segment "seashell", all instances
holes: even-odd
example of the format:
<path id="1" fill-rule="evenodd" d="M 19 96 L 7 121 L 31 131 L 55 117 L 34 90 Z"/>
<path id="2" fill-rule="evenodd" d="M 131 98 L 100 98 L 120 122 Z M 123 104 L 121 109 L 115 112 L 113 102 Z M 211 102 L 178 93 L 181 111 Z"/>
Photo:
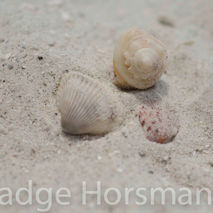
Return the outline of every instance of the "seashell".
<path id="1" fill-rule="evenodd" d="M 109 132 L 117 126 L 121 120 L 119 116 L 121 111 L 122 111 L 112 92 L 107 88 L 97 81 L 89 77 L 76 72 L 72 72 L 65 77 L 62 81 L 58 91 L 57 101 L 59 110 L 61 114 L 61 123 L 63 131 L 67 133 L 74 134 L 103 134 Z"/>
<path id="2" fill-rule="evenodd" d="M 142 105 L 139 111 L 139 119 L 144 131 L 146 138 L 151 141 L 163 144 L 172 141 L 175 136 L 177 135 L 179 128 L 179 120 L 174 110 L 173 110 L 167 105 L 163 105 L 165 106 L 154 104 L 149 105 L 151 106 L 143 105 Z"/>
<path id="3" fill-rule="evenodd" d="M 114 52 L 114 56 L 113 60 L 115 77 L 115 84 L 122 88 L 130 88 L 145 89 L 153 86 L 156 82 L 161 76 L 166 69 L 166 62 L 168 57 L 166 48 L 163 43 L 151 35 L 143 31 L 136 29 L 130 29 L 119 38 L 115 46 Z"/>

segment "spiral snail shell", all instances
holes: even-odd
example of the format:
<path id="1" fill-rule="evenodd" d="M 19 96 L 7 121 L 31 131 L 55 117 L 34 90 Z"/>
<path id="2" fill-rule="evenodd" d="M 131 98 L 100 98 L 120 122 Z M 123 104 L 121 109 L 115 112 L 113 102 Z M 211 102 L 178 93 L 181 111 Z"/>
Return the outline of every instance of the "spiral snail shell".
<path id="1" fill-rule="evenodd" d="M 57 100 L 58 108 L 61 114 L 61 123 L 63 131 L 67 133 L 74 134 L 102 134 L 106 133 L 110 131 L 120 122 L 119 115 L 121 111 L 120 106 L 111 91 L 100 83 L 100 82 L 90 77 L 76 72 L 73 72 L 64 77 L 62 81 L 58 91 Z"/>
<path id="2" fill-rule="evenodd" d="M 122 35 L 120 37 L 115 45 L 113 61 L 115 77 L 115 84 L 122 88 L 130 88 L 145 89 L 153 86 L 160 77 L 166 68 L 167 52 L 166 48 L 162 42 L 157 39 L 153 36 L 143 31 L 136 29 L 130 29 Z"/>

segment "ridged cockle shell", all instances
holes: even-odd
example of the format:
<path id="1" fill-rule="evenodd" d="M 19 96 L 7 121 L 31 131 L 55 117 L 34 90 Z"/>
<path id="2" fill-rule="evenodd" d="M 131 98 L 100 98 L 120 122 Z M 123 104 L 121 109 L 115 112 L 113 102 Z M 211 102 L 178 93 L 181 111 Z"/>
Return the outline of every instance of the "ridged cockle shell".
<path id="1" fill-rule="evenodd" d="M 156 82 L 161 76 L 164 71 L 166 70 L 167 52 L 166 48 L 163 43 L 153 36 L 143 31 L 136 29 L 132 29 L 121 35 L 117 42 L 115 46 L 113 59 L 115 78 L 115 84 L 123 88 L 130 88 L 145 89 L 153 86 Z"/>
<path id="2" fill-rule="evenodd" d="M 63 131 L 72 134 L 103 134 L 108 132 L 114 128 L 120 121 L 119 114 L 120 116 L 120 107 L 111 90 L 110 90 L 104 86 L 98 81 L 90 77 L 76 72 L 72 72 L 63 79 L 59 88 L 57 99 L 58 104 L 58 108 L 61 114 L 61 123 Z"/>

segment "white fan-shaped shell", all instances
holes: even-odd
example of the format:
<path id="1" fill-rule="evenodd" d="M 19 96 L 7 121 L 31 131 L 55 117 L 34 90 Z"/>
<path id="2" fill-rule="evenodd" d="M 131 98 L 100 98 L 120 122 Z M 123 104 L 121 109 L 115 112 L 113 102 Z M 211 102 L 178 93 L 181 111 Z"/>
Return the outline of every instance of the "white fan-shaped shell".
<path id="1" fill-rule="evenodd" d="M 72 134 L 101 134 L 106 133 L 113 129 L 119 121 L 120 108 L 115 100 L 114 96 L 111 91 L 96 80 L 95 80 L 90 77 L 74 72 L 69 74 L 63 79 L 59 88 L 57 99 L 58 104 L 58 108 L 61 114 L 61 122 L 63 131 Z"/>
<path id="2" fill-rule="evenodd" d="M 114 64 L 115 82 L 118 86 L 126 88 L 132 88 L 145 89 L 150 87 L 154 85 L 156 81 L 160 78 L 162 74 L 166 69 L 167 53 L 166 47 L 159 40 L 152 36 L 140 30 L 136 29 L 131 29 L 122 35 L 118 40 L 115 46 L 113 62 Z"/>

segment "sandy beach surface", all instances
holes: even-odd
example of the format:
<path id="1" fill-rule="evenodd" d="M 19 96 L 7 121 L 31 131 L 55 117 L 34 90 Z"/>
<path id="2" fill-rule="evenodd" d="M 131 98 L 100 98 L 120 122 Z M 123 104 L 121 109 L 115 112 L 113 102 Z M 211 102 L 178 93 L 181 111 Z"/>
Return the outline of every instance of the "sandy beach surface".
<path id="1" fill-rule="evenodd" d="M 134 188 L 145 187 L 148 192 L 150 187 L 170 187 L 178 191 L 182 186 L 194 191 L 205 187 L 213 191 L 213 50 L 213 0 L 178 0 L 95 0 L 91 1 L 77 0 L 0 0 L 0 188 L 9 187 L 13 193 L 13 205 L 0 206 L 0 212 L 11 213 L 30 213 L 39 212 L 39 207 L 44 209 L 45 204 L 40 205 L 34 201 L 32 205 L 20 206 L 15 200 L 15 194 L 20 187 L 27 187 L 30 180 L 32 181 L 32 195 L 36 196 L 36 190 L 42 187 L 53 189 L 53 198 L 60 187 L 68 187 L 72 194 L 70 206 L 62 206 L 53 201 L 53 205 L 45 212 L 58 213 L 72 212 L 77 213 L 89 212 L 98 213 L 137 213 L 141 212 L 156 213 L 174 213 L 179 212 L 208 213 L 212 212 L 212 205 L 207 205 L 204 197 L 204 205 L 176 205 L 172 206 L 170 201 L 167 205 L 135 205 L 134 197 L 131 204 L 124 205 L 124 187 Z M 103 136 L 73 136 L 62 133 L 60 122 L 60 114 L 56 105 L 56 96 L 58 85 L 63 74 L 75 71 L 91 76 L 112 89 L 113 93 L 118 96 L 125 110 L 123 124 L 113 131 Z M 154 35 L 166 44 L 169 54 L 168 69 L 154 87 L 145 91 L 137 90 L 123 91 L 118 89 L 113 83 L 113 67 L 112 62 L 114 43 L 119 35 L 126 30 L 133 27 L 140 28 Z M 171 143 L 161 145 L 147 140 L 138 119 L 138 111 L 144 99 L 157 97 L 159 101 L 168 103 L 174 108 L 178 115 L 180 122 L 179 133 Z M 98 181 L 101 181 L 101 196 L 102 202 L 101 206 L 96 205 L 96 196 L 88 195 L 87 205 L 82 205 L 82 181 L 86 182 L 88 190 L 96 190 Z M 122 200 L 115 206 L 109 205 L 105 202 L 104 193 L 110 186 L 122 190 Z M 47 195 L 44 191 L 41 196 L 44 201 Z M 23 200 L 27 199 L 24 193 Z"/>

